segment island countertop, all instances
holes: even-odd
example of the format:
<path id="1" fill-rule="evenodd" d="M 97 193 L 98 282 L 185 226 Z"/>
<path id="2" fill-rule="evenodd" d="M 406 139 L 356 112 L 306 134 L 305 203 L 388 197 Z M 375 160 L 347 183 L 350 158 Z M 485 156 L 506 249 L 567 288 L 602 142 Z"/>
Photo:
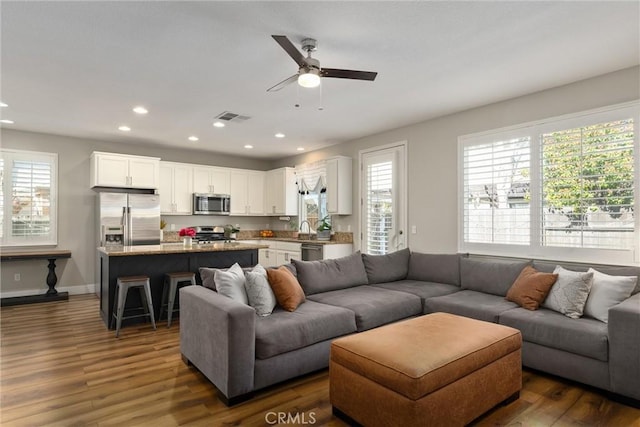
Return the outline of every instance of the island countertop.
<path id="1" fill-rule="evenodd" d="M 197 244 L 194 243 L 190 248 L 185 248 L 182 243 L 166 243 L 158 245 L 122 246 L 106 247 L 99 247 L 98 251 L 108 256 L 127 256 L 146 255 L 177 254 L 207 252 L 241 251 L 246 250 L 269 248 L 269 245 L 244 243 L 236 242 L 215 242 L 217 243 Z"/>

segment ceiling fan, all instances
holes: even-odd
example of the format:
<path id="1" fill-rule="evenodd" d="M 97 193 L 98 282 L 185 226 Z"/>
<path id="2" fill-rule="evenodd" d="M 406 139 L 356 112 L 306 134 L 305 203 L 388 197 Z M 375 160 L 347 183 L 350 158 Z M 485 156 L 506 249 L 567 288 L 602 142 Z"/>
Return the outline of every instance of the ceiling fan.
<path id="1" fill-rule="evenodd" d="M 373 72 L 350 70 L 331 68 L 321 68 L 318 60 L 311 57 L 311 53 L 317 49 L 317 40 L 309 38 L 302 40 L 302 50 L 307 52 L 306 58 L 291 42 L 286 36 L 278 35 L 272 35 L 273 39 L 281 46 L 298 65 L 299 69 L 297 73 L 268 89 L 267 92 L 277 91 L 290 84 L 297 81 L 300 86 L 310 88 L 317 87 L 320 83 L 320 78 L 325 77 L 374 81 L 378 72 Z"/>

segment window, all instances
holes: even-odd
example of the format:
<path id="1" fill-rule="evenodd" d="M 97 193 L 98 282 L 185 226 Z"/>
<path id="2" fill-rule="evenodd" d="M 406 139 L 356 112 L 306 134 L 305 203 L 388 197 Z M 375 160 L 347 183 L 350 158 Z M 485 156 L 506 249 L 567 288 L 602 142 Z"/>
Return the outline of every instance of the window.
<path id="1" fill-rule="evenodd" d="M 57 245 L 57 233 L 56 220 L 57 208 L 56 204 L 57 196 L 56 180 L 57 176 L 57 155 L 50 153 L 6 150 L 0 150 L 0 243 L 4 246 Z"/>
<path id="2" fill-rule="evenodd" d="M 361 250 L 366 253 L 374 255 L 381 255 L 397 251 L 406 247 L 406 238 L 404 232 L 406 221 L 405 191 L 406 185 L 405 166 L 405 143 L 398 145 L 393 145 L 366 150 L 360 153 L 361 174 Z"/>
<path id="3" fill-rule="evenodd" d="M 522 256 L 573 261 L 605 262 L 626 264 L 640 262 L 639 221 L 636 214 L 639 204 L 638 195 L 638 104 L 632 104 L 554 119 L 498 131 L 466 136 L 459 139 L 460 175 L 460 251 L 467 252 Z"/>
<path id="4" fill-rule="evenodd" d="M 327 216 L 326 187 L 326 161 L 322 160 L 316 162 L 299 165 L 296 165 L 296 178 L 299 194 L 299 208 L 300 231 L 307 233 L 307 227 L 302 225 L 305 220 L 309 225 L 309 232 L 314 234 L 321 220 Z"/>

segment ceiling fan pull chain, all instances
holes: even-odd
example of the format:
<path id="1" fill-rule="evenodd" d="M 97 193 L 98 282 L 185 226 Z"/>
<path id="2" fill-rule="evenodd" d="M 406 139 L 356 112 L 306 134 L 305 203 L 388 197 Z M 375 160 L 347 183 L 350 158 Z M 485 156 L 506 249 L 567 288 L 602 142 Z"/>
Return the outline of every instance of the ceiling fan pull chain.
<path id="1" fill-rule="evenodd" d="M 322 83 L 319 87 L 319 100 L 320 100 L 318 109 L 319 111 L 323 111 L 323 87 Z"/>
<path id="2" fill-rule="evenodd" d="M 301 107 L 300 106 L 299 93 L 299 85 L 296 85 L 296 103 L 293 105 L 297 108 Z"/>

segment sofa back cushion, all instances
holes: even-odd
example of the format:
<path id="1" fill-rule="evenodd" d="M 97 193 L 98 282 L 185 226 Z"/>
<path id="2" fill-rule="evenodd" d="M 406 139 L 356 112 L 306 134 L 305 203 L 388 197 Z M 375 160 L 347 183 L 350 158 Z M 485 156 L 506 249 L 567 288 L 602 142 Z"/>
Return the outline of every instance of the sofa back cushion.
<path id="1" fill-rule="evenodd" d="M 467 258 L 461 258 L 460 262 L 461 284 L 462 288 L 491 294 L 501 296 L 506 296 L 507 292 L 524 268 L 531 263 L 529 260 L 516 261 L 510 260 L 486 260 Z"/>
<path id="2" fill-rule="evenodd" d="M 410 255 L 410 250 L 406 247 L 405 249 L 384 255 L 378 255 L 362 254 L 362 259 L 368 279 L 368 283 L 372 284 L 396 281 L 406 279 L 408 270 Z"/>
<path id="3" fill-rule="evenodd" d="M 368 284 L 368 280 L 360 250 L 348 256 L 335 259 L 330 259 L 318 261 L 309 261 L 291 260 L 297 272 L 297 277 L 306 295 L 310 295 L 318 293 L 364 285 Z"/>
<path id="4" fill-rule="evenodd" d="M 613 276 L 634 276 L 638 277 L 638 280 L 632 294 L 633 295 L 640 292 L 640 267 L 632 266 L 620 266 L 602 265 L 579 263 L 562 262 L 560 265 L 565 268 L 576 271 L 581 271 L 585 272 L 592 268 L 602 273 Z M 557 262 L 547 261 L 534 261 L 533 265 L 538 271 L 552 272 L 558 264 Z"/>
<path id="5" fill-rule="evenodd" d="M 407 279 L 447 284 L 460 286 L 460 254 L 428 254 L 413 252 L 410 255 Z"/>

